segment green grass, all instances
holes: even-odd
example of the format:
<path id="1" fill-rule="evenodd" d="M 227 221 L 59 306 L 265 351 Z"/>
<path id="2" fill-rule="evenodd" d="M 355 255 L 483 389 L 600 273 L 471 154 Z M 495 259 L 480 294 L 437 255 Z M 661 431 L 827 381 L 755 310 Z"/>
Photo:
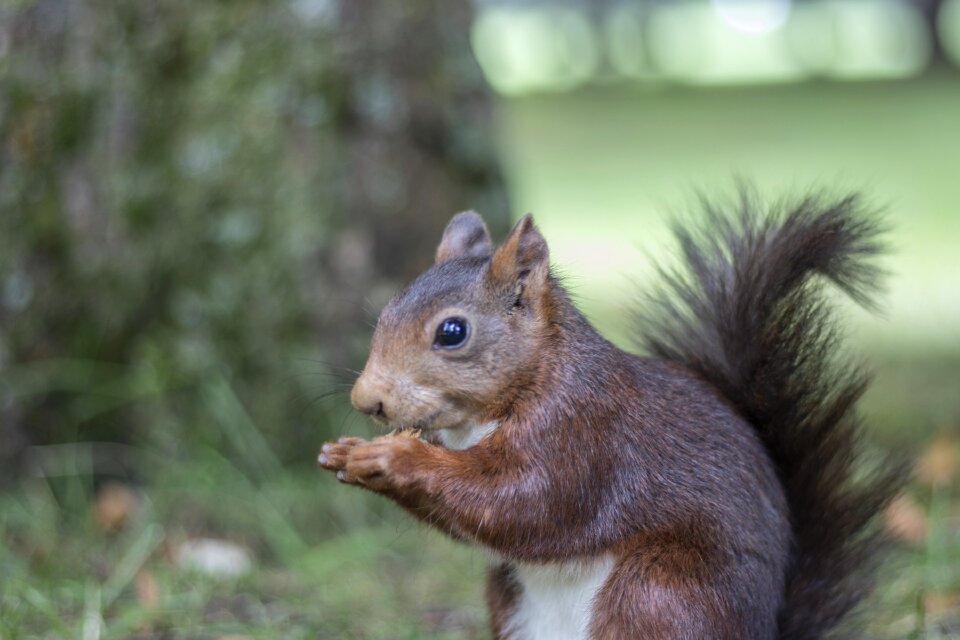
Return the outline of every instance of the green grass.
<path id="1" fill-rule="evenodd" d="M 136 490 L 136 505 L 120 532 L 105 531 L 95 520 L 96 489 L 90 458 L 97 458 L 97 445 L 83 444 L 34 449 L 37 471 L 0 497 L 0 638 L 212 638 L 234 634 L 258 638 L 483 638 L 484 620 L 480 597 L 485 558 L 401 517 L 385 500 L 340 486 L 328 473 L 279 467 L 266 447 L 247 455 L 199 447 L 182 460 L 160 460 L 149 447 L 128 447 L 124 454 L 151 482 Z M 248 550 L 253 559 L 253 568 L 239 577 L 215 578 L 177 562 L 179 545 L 192 536 L 229 540 Z M 220 424 L 224 441 L 263 443 L 258 429 L 247 419 L 227 386 L 215 381 L 209 394 L 211 416 Z M 152 584 L 157 597 L 143 594 L 145 580 Z"/>
<path id="2" fill-rule="evenodd" d="M 482 600 L 485 554 L 453 542 L 409 519 L 387 501 L 339 484 L 328 474 L 305 468 L 288 469 L 279 464 L 224 380 L 213 380 L 205 391 L 212 423 L 221 431 L 221 447 L 194 447 L 183 459 L 166 459 L 148 445 L 124 448 L 123 457 L 149 482 L 138 488 L 136 505 L 122 531 L 106 533 L 94 520 L 96 461 L 108 458 L 95 442 L 32 449 L 33 472 L 0 498 L 0 638 L 218 638 L 238 635 L 253 638 L 487 638 Z M 958 629 L 960 618 L 930 609 L 928 599 L 960 595 L 960 515 L 955 484 L 932 489 L 918 485 L 911 491 L 926 521 L 927 536 L 915 545 L 901 548 L 885 569 L 869 628 L 875 638 L 945 638 Z M 197 536 L 225 539 L 243 546 L 253 558 L 252 570 L 238 577 L 213 578 L 176 562 L 180 543 Z M 350 431 L 368 436 L 369 430 L 358 424 Z"/>
<path id="3" fill-rule="evenodd" d="M 406 518 L 380 500 L 366 497 L 354 488 L 340 486 L 325 474 L 287 473 L 258 487 L 231 484 L 239 471 L 219 468 L 218 463 L 200 459 L 180 464 L 181 483 L 160 482 L 144 490 L 140 509 L 124 531 L 108 536 L 92 525 L 89 513 L 89 478 L 76 477 L 64 481 L 80 485 L 69 499 L 66 485 L 43 478 L 31 478 L 0 501 L 4 518 L 0 534 L 0 563 L 4 577 L 0 591 L 0 638 L 213 638 L 234 634 L 257 638 L 487 638 L 482 600 L 485 555 L 452 542 Z M 960 628 L 960 619 L 947 613 L 924 614 L 925 597 L 960 593 L 960 548 L 955 487 L 914 491 L 929 521 L 927 539 L 913 547 L 902 547 L 884 570 L 883 581 L 867 624 L 873 638 L 948 638 Z M 177 544 L 187 535 L 199 533 L 237 540 L 250 548 L 255 559 L 252 571 L 238 578 L 217 579 L 178 567 L 171 559 Z M 159 597 L 155 604 L 139 598 L 136 583 L 145 572 L 154 579 Z M 277 534 L 278 521 L 305 542 L 294 550 Z M 202 478 L 227 484 L 216 492 L 195 491 L 190 485 Z"/>
<path id="4" fill-rule="evenodd" d="M 371 525 L 318 542 L 282 562 L 268 554 L 257 558 L 255 568 L 242 577 L 217 579 L 175 566 L 165 552 L 183 534 L 176 525 L 149 519 L 132 524 L 130 530 L 114 538 L 85 529 L 82 519 L 64 518 L 53 548 L 24 548 L 25 542 L 7 544 L 1 552 L 5 571 L 0 607 L 0 638 L 65 637 L 86 637 L 92 624 L 102 625 L 101 638 L 156 637 L 192 638 L 236 634 L 260 638 L 359 638 L 478 637 L 483 630 L 483 612 L 476 597 L 482 580 L 482 562 L 470 552 L 456 548 L 433 533 L 411 528 L 408 523 Z M 145 572 L 155 581 L 159 598 L 155 604 L 138 599 L 135 581 Z M 258 546 L 270 543 L 257 537 L 256 530 L 237 528 L 225 533 Z M 314 490 L 323 490 L 324 482 L 303 480 Z"/>
<path id="5" fill-rule="evenodd" d="M 488 638 L 482 601 L 485 554 L 457 544 L 412 521 L 387 501 L 339 484 L 328 474 L 304 467 L 288 468 L 279 463 L 225 380 L 213 379 L 203 391 L 212 428 L 220 432 L 219 446 L 196 446 L 177 459 L 162 456 L 148 443 L 116 449 L 114 444 L 81 443 L 32 448 L 30 474 L 0 496 L 0 640 L 27 638 L 338 638 Z M 872 638 L 946 638 L 957 631 L 960 619 L 929 604 L 960 595 L 960 489 L 954 484 L 935 488 L 918 484 L 910 490 L 928 530 L 923 540 L 900 548 L 885 566 L 876 600 L 867 621 Z M 137 503 L 122 531 L 105 533 L 92 516 L 97 494 L 95 474 L 102 462 L 121 458 L 147 482 L 136 489 Z M 200 536 L 229 540 L 250 551 L 253 569 L 237 578 L 214 578 L 176 563 L 177 549 L 186 539 Z M 370 435 L 368 426 L 358 422 L 346 429 L 359 435 Z M 915 434 L 902 445 L 919 449 L 923 437 Z M 88 393 L 77 383 L 78 402 Z"/>

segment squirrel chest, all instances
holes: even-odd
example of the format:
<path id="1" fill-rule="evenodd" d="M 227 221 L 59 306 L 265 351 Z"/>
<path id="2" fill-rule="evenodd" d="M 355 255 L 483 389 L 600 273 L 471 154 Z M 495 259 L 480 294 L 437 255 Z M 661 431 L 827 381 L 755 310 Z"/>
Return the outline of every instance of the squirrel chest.
<path id="1" fill-rule="evenodd" d="M 605 555 L 592 560 L 577 560 L 568 562 L 542 565 L 515 564 L 509 566 L 518 591 L 516 607 L 509 616 L 504 626 L 517 637 L 532 640 L 578 640 L 587 638 L 591 622 L 591 604 L 616 563 L 611 555 Z"/>
<path id="2" fill-rule="evenodd" d="M 503 565 L 501 573 L 516 592 L 516 602 L 504 623 L 504 628 L 518 637 L 530 640 L 579 640 L 588 637 L 591 615 L 591 602 L 614 566 L 614 558 L 608 554 L 589 560 L 575 560 L 560 563 L 534 564 L 505 562 L 494 552 L 489 552 L 492 564 Z M 442 444 L 449 449 L 466 450 L 500 426 L 496 421 L 479 425 L 472 424 L 457 428 L 439 430 L 438 435 Z"/>

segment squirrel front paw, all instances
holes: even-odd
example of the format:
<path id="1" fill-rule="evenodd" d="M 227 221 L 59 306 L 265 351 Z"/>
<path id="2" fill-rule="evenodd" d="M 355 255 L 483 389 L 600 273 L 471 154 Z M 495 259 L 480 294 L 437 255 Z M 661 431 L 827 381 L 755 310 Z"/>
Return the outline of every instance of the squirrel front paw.
<path id="1" fill-rule="evenodd" d="M 402 432 L 376 438 L 372 442 L 353 437 L 340 437 L 337 442 L 324 444 L 317 460 L 321 467 L 336 472 L 337 479 L 346 484 L 358 485 L 376 491 L 382 491 L 405 484 L 409 478 L 410 465 L 405 459 L 421 441 Z"/>

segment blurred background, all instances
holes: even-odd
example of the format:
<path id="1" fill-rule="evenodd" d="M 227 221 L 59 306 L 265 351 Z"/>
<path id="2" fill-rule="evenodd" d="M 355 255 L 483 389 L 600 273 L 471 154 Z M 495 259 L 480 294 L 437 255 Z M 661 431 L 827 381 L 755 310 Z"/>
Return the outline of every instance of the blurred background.
<path id="1" fill-rule="evenodd" d="M 916 460 L 914 480 L 882 519 L 899 543 L 882 576 L 868 623 L 871 638 L 960 638 L 960 257 L 960 0 L 473 1 L 462 0 L 233 2 L 8 0 L 0 4 L 0 638 L 486 638 L 482 585 L 486 558 L 415 524 L 384 501 L 340 485 L 314 468 L 315 452 L 328 437 L 376 433 L 349 405 L 347 395 L 381 306 L 397 288 L 427 266 L 449 215 L 470 207 L 482 212 L 498 238 L 521 213 L 533 211 L 577 300 L 605 335 L 628 347 L 627 310 L 657 260 L 670 260 L 669 221 L 692 210 L 696 192 L 730 195 L 741 178 L 772 200 L 818 187 L 860 191 L 888 217 L 889 285 L 880 317 L 842 304 L 851 353 L 877 373 L 864 405 L 872 448 L 901 451 Z"/>

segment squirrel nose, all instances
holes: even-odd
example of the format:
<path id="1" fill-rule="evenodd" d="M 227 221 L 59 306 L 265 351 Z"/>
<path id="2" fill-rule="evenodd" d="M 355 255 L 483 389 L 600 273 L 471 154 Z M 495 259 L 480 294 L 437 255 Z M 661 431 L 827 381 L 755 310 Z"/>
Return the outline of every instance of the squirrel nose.
<path id="1" fill-rule="evenodd" d="M 353 387 L 351 394 L 351 401 L 355 408 L 363 413 L 379 419 L 387 419 L 384 404 L 381 398 L 380 390 L 376 388 L 376 385 L 372 384 L 366 375 L 361 375 Z"/>
<path id="2" fill-rule="evenodd" d="M 372 405 L 361 406 L 357 408 L 362 412 L 368 415 L 379 417 L 385 417 L 385 414 L 383 410 L 383 403 L 379 401 Z"/>

